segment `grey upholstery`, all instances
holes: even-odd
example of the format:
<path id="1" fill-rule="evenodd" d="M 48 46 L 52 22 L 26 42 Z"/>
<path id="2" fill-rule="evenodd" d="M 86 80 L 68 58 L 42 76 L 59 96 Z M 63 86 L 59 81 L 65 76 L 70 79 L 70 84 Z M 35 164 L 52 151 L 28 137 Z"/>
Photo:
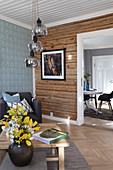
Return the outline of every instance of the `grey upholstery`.
<path id="1" fill-rule="evenodd" d="M 23 100 L 25 98 L 28 102 L 32 108 L 34 112 L 30 113 L 27 114 L 30 116 L 35 122 L 35 120 L 39 122 L 40 124 L 42 121 L 42 117 L 41 106 L 41 102 L 36 99 L 34 99 L 33 98 L 31 93 L 29 92 L 19 92 L 20 96 L 20 99 Z M 3 98 L 0 98 L 0 119 L 2 119 L 7 112 L 7 105 L 5 101 L 4 102 Z M 5 92 L 11 95 L 13 95 L 17 93 L 18 92 Z M 32 102 L 32 98 L 33 100 Z"/>

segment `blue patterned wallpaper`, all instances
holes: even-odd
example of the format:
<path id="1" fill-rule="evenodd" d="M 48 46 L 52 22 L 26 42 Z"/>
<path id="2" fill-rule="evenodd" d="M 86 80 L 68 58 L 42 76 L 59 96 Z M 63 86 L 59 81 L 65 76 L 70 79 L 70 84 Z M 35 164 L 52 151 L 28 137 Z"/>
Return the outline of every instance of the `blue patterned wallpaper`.
<path id="1" fill-rule="evenodd" d="M 29 55 L 29 51 L 27 47 L 28 42 L 29 43 L 31 36 L 31 31 L 22 27 L 20 27 L 11 23 L 1 20 L 0 21 L 0 97 L 2 91 L 16 91 L 20 92 L 25 91 L 33 92 L 33 79 L 32 68 L 26 68 L 24 64 L 24 59 Z"/>

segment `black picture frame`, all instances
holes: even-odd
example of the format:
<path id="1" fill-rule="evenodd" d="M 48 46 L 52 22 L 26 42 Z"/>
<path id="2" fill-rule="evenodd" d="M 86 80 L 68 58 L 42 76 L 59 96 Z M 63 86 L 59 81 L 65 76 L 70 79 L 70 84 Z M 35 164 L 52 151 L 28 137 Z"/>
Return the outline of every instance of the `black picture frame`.
<path id="1" fill-rule="evenodd" d="M 65 80 L 65 49 L 56 49 L 58 50 L 53 50 L 45 51 L 41 52 L 41 79 L 44 80 Z"/>

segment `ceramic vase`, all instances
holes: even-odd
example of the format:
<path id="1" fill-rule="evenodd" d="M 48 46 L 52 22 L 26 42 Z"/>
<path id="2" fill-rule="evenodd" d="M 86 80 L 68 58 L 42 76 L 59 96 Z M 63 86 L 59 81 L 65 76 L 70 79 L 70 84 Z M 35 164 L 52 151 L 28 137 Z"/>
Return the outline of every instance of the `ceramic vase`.
<path id="1" fill-rule="evenodd" d="M 15 166 L 25 166 L 29 164 L 31 162 L 33 155 L 33 154 L 34 151 L 33 146 L 31 142 L 31 146 L 27 146 L 26 142 L 24 141 L 23 141 L 19 144 L 15 142 L 14 142 L 9 145 L 8 152 L 10 158 L 12 162 Z"/>
<path id="2" fill-rule="evenodd" d="M 86 91 L 89 91 L 89 82 L 87 80 L 86 85 Z"/>

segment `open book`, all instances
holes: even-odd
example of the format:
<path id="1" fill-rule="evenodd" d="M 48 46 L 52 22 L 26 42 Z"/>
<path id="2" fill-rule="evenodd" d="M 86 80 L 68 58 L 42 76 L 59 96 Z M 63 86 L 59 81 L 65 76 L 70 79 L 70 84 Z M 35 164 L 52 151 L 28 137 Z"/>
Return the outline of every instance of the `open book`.
<path id="1" fill-rule="evenodd" d="M 70 135 L 66 132 L 61 131 L 53 128 L 40 132 L 33 134 L 33 138 L 40 141 L 45 143 L 48 144 L 52 144 L 59 141 L 60 140 L 65 138 L 69 136 Z"/>

